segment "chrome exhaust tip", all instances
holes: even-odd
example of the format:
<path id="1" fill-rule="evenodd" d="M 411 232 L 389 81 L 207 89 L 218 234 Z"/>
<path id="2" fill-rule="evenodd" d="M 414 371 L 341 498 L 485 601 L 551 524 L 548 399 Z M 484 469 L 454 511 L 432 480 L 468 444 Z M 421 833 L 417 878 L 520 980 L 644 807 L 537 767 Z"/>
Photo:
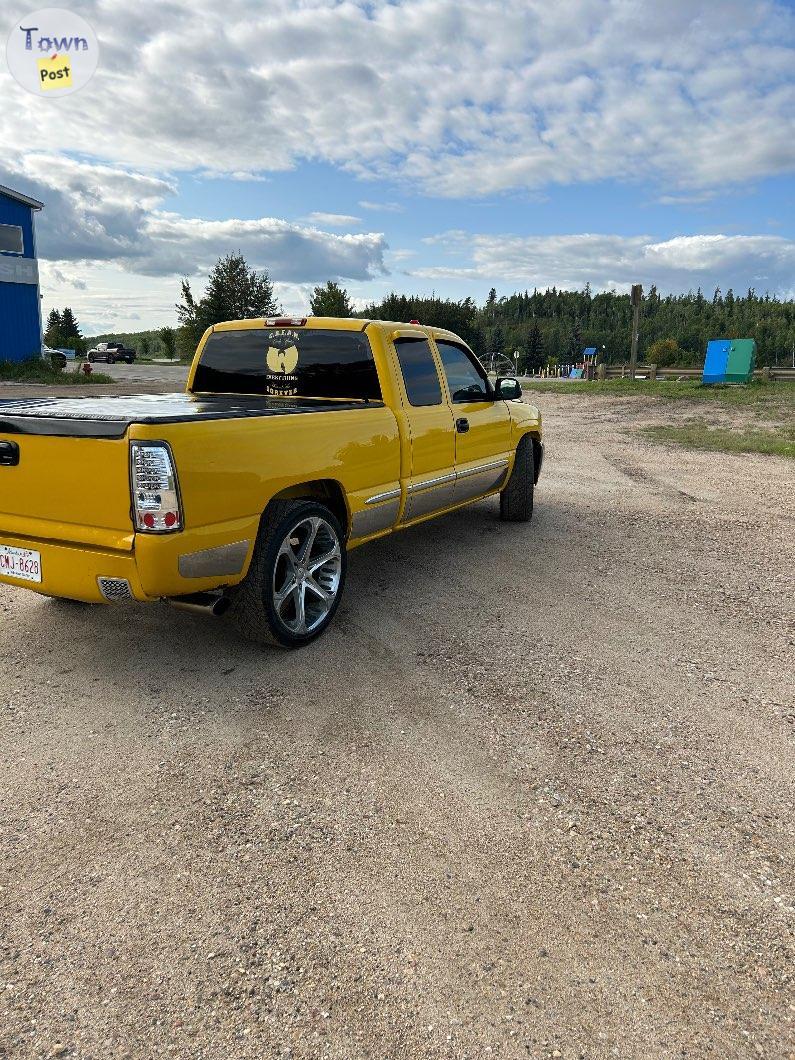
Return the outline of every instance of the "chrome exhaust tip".
<path id="1" fill-rule="evenodd" d="M 231 604 L 231 599 L 222 593 L 198 592 L 183 596 L 165 598 L 166 602 L 174 608 L 204 615 L 220 616 L 226 612 Z"/>

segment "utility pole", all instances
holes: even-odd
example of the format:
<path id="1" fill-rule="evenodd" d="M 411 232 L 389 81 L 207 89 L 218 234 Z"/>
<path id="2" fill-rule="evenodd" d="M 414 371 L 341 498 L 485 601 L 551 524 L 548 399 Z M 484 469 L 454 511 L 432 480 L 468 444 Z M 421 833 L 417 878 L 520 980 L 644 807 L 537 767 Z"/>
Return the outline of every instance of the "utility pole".
<path id="1" fill-rule="evenodd" d="M 629 378 L 634 381 L 636 376 L 639 330 L 639 324 L 640 310 L 643 292 L 642 285 L 638 284 L 632 286 L 631 293 L 631 304 L 633 308 L 633 312 L 629 374 Z"/>

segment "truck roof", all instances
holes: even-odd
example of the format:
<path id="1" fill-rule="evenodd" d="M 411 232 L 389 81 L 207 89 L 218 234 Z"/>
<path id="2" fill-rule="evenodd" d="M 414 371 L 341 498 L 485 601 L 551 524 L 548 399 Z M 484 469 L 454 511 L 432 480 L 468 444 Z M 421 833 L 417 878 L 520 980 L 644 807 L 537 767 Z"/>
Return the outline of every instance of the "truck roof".
<path id="1" fill-rule="evenodd" d="M 213 325 L 207 332 L 222 332 L 244 330 L 253 330 L 266 327 L 279 328 L 297 327 L 360 332 L 372 325 L 389 332 L 412 333 L 448 338 L 461 342 L 460 337 L 449 330 L 430 325 L 414 324 L 410 322 L 388 321 L 345 317 L 310 317 L 284 316 L 278 317 L 253 318 L 223 322 Z"/>

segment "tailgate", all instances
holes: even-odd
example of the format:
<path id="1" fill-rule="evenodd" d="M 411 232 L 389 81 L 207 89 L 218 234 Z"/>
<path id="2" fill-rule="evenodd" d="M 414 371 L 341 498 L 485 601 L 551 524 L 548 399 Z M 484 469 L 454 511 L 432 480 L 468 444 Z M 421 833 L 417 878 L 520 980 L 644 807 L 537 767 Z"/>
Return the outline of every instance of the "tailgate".
<path id="1" fill-rule="evenodd" d="M 96 547 L 130 551 L 133 546 L 133 529 L 130 512 L 129 471 L 129 446 L 126 438 L 67 437 L 14 432 L 0 425 L 0 450 L 4 456 L 0 463 L 0 542 L 4 534 L 48 540 L 88 544 Z"/>

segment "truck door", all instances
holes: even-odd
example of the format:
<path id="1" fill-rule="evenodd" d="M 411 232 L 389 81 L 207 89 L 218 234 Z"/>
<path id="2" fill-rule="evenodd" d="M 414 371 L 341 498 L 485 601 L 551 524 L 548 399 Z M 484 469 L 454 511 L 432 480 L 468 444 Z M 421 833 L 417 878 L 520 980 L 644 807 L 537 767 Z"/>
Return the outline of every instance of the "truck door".
<path id="1" fill-rule="evenodd" d="M 492 391 L 485 371 L 468 348 L 446 339 L 439 338 L 436 344 L 442 364 L 455 423 L 456 503 L 482 495 L 495 489 L 505 477 L 511 456 L 511 418 L 505 401 L 491 399 Z"/>
<path id="2" fill-rule="evenodd" d="M 402 416 L 409 442 L 403 453 L 401 474 L 406 490 L 406 501 L 402 521 L 408 521 L 447 507 L 454 503 L 455 483 L 455 438 L 452 410 L 443 393 L 436 360 L 428 340 L 423 334 L 395 336 L 394 345 L 403 383 Z"/>

